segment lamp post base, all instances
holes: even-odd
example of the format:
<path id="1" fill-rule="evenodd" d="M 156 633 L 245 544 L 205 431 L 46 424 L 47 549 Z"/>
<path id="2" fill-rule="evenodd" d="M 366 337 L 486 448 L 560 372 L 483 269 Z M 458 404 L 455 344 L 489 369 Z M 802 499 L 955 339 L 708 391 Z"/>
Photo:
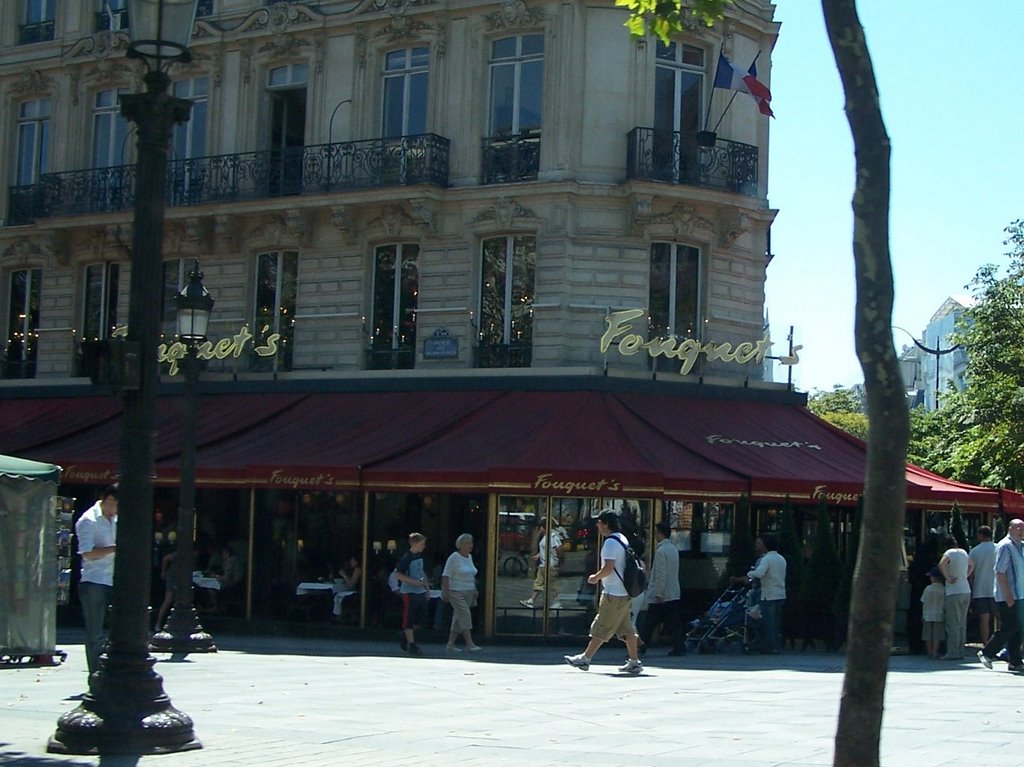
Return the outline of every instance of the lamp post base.
<path id="1" fill-rule="evenodd" d="M 191 653 L 217 652 L 212 636 L 204 630 L 200 623 L 196 610 L 192 606 L 182 611 L 173 606 L 164 628 L 152 636 L 149 642 L 150 652 L 173 653 L 181 656 Z"/>
<path id="2" fill-rule="evenodd" d="M 105 655 L 101 660 L 101 669 L 90 676 L 90 690 L 77 708 L 62 715 L 47 747 L 48 753 L 91 755 L 114 754 L 148 755 L 202 749 L 202 744 L 194 735 L 192 718 L 174 708 L 162 689 L 162 678 L 152 670 L 156 659 L 147 654 L 144 658 L 120 659 L 113 665 Z"/>

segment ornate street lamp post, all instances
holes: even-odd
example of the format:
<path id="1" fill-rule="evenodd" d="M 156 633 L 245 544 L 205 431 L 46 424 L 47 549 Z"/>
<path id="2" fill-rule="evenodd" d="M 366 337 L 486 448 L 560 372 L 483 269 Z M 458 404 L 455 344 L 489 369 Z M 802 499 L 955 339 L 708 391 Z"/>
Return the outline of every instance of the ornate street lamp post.
<path id="1" fill-rule="evenodd" d="M 174 562 L 174 603 L 166 625 L 150 639 L 150 650 L 157 652 L 172 652 L 177 658 L 196 652 L 215 652 L 216 648 L 210 635 L 201 626 L 194 604 L 194 589 L 192 579 L 194 556 L 195 479 L 197 411 L 198 406 L 197 387 L 200 363 L 198 357 L 199 346 L 206 341 L 208 325 L 214 301 L 202 281 L 203 275 L 196 260 L 187 285 L 176 297 L 178 336 L 187 349 L 182 364 L 185 382 L 185 406 L 181 460 L 177 546 Z"/>
<path id="2" fill-rule="evenodd" d="M 109 640 L 98 669 L 89 677 L 89 689 L 77 708 L 61 716 L 48 748 L 50 752 L 84 754 L 151 754 L 201 748 L 188 715 L 175 709 L 162 688 L 162 678 L 154 671 L 155 659 L 148 651 L 153 499 L 155 414 L 162 286 L 162 250 L 168 146 L 173 125 L 188 120 L 191 103 L 168 95 L 170 80 L 165 68 L 175 61 L 186 61 L 197 0 L 127 0 L 132 39 L 127 55 L 146 61 L 145 93 L 122 97 L 122 112 L 136 124 L 138 140 L 129 301 L 129 322 L 120 387 L 124 402 L 120 451 L 119 515 Z"/>

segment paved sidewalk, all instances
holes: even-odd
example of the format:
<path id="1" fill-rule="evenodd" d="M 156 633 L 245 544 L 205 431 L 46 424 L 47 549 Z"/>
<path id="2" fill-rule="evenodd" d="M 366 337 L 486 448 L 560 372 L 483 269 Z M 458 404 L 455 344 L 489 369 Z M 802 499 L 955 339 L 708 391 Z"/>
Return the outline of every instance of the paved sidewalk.
<path id="1" fill-rule="evenodd" d="M 425 645 L 426 658 L 405 657 L 395 645 L 377 642 L 218 636 L 219 654 L 189 656 L 185 662 L 160 661 L 156 667 L 175 706 L 192 717 L 204 750 L 162 756 L 97 758 L 49 755 L 44 750 L 59 715 L 78 704 L 70 698 L 85 690 L 83 649 L 69 632 L 57 646 L 70 654 L 62 667 L 0 670 L 0 765 L 23 767 L 102 764 L 106 767 L 152 766 L 371 767 L 627 767 L 799 767 L 830 765 L 842 677 L 842 656 L 812 651 L 771 656 L 706 655 L 671 658 L 653 650 L 645 660 L 646 673 L 636 678 L 614 672 L 624 655 L 622 646 L 605 646 L 588 673 L 564 665 L 561 654 L 581 649 L 489 645 L 481 653 L 445 656 L 441 645 Z M 893 657 L 888 686 L 882 760 L 886 767 L 936 767 L 980 763 L 990 767 L 1018 767 L 1022 762 L 1024 678 L 1005 672 L 1005 663 L 988 672 L 976 662 L 941 662 L 919 657 Z"/>

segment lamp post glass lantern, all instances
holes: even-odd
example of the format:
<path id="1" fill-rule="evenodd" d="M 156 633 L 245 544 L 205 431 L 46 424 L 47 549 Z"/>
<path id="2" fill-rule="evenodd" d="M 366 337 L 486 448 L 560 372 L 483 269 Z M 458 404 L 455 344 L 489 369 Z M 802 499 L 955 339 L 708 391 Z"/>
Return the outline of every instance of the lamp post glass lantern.
<path id="1" fill-rule="evenodd" d="M 137 144 L 136 183 L 132 227 L 127 342 L 138 352 L 138 386 L 121 388 L 123 403 L 119 469 L 119 511 L 108 642 L 79 706 L 61 716 L 48 746 L 49 752 L 75 754 L 156 754 L 200 748 L 190 716 L 174 708 L 162 687 L 162 678 L 154 671 L 155 659 L 149 652 L 151 563 L 153 531 L 153 478 L 155 474 L 155 421 L 163 282 L 162 256 L 168 147 L 173 126 L 188 120 L 192 103 L 169 95 L 170 78 L 166 70 L 172 63 L 189 60 L 188 46 L 198 0 L 129 0 L 130 38 L 128 57 L 146 61 L 145 92 L 121 97 L 121 112 L 136 125 Z"/>
<path id="2" fill-rule="evenodd" d="M 214 301 L 202 281 L 203 275 L 196 259 L 186 287 L 176 296 L 178 335 L 187 350 L 181 364 L 185 380 L 185 401 L 181 457 L 177 543 L 174 558 L 174 601 L 166 625 L 157 629 L 149 644 L 150 651 L 174 653 L 179 659 L 190 653 L 217 651 L 212 638 L 203 628 L 194 606 L 194 589 L 192 578 L 194 554 L 195 482 L 198 396 L 197 389 L 199 370 L 198 348 L 206 339 L 207 328 Z"/>

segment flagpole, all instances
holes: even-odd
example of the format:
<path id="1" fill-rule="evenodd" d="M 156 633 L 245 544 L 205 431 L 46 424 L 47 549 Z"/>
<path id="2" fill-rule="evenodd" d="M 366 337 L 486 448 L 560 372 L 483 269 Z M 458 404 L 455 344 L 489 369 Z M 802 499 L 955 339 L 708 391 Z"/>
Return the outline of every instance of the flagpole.
<path id="1" fill-rule="evenodd" d="M 740 91 L 733 91 L 730 99 L 713 129 L 712 132 L 717 133 L 717 130 L 728 111 L 739 92 Z"/>
<path id="2" fill-rule="evenodd" d="M 707 131 L 707 126 L 709 121 L 711 108 L 717 80 L 722 56 L 722 44 L 719 47 L 719 56 L 716 63 L 715 75 L 712 82 L 712 87 L 710 91 L 709 99 L 705 116 L 705 120 L 703 130 Z"/>

